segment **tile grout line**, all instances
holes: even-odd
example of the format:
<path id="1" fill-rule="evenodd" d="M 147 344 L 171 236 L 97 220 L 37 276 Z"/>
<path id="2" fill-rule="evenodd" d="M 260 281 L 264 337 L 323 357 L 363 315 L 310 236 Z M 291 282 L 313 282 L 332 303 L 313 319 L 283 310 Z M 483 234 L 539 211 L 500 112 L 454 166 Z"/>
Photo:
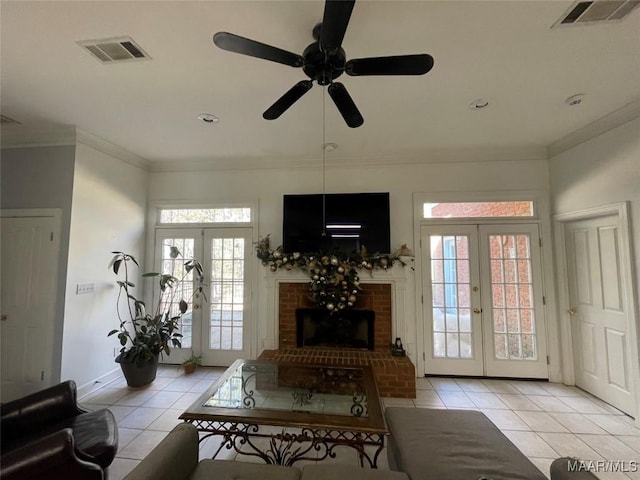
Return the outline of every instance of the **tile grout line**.
<path id="1" fill-rule="evenodd" d="M 571 434 L 580 440 L 580 435 L 597 435 L 611 443 L 620 442 L 633 451 L 637 449 L 640 455 L 640 431 L 630 422 L 625 422 L 627 416 L 611 407 L 607 408 L 599 404 L 600 400 L 578 389 L 559 384 L 517 383 L 507 380 L 462 379 L 451 377 L 416 378 L 416 399 L 382 398 L 383 406 L 402 406 L 417 408 L 471 409 L 505 417 L 505 425 L 497 427 L 506 435 L 532 440 L 536 443 L 527 447 L 533 451 L 538 447 L 555 453 L 556 457 L 564 455 L 547 442 L 543 435 Z M 173 419 L 165 420 L 152 429 L 152 425 L 173 410 L 184 410 L 203 390 L 190 391 L 198 382 L 211 383 L 225 369 L 210 369 L 203 367 L 199 376 L 186 379 L 180 371 L 173 372 L 174 367 L 160 367 L 158 379 L 162 379 L 162 387 L 141 393 L 129 390 L 122 379 L 116 379 L 83 396 L 79 402 L 93 408 L 127 407 L 133 409 L 118 420 L 119 427 L 139 431 L 120 448 L 113 463 L 121 460 L 122 469 L 109 467 L 111 480 L 117 480 L 125 475 L 146 455 L 168 432 Z M 150 414 L 149 409 L 160 410 L 159 414 L 149 421 L 141 421 L 145 428 L 129 427 L 125 419 L 140 412 Z M 168 406 L 145 405 L 163 392 L 180 393 L 179 397 Z M 557 416 L 568 422 L 569 418 L 578 419 L 594 426 L 586 428 L 600 433 L 574 432 L 578 427 L 563 424 Z M 539 468 L 548 468 L 553 458 L 530 455 L 529 459 Z M 130 395 L 144 397 L 141 405 L 125 405 L 117 403 Z M 206 441 L 201 446 L 202 455 L 217 447 L 217 443 Z M 614 434 L 594 420 L 610 425 L 610 429 L 616 428 L 629 434 Z M 531 418 L 540 417 L 543 424 L 531 425 L 525 418 L 528 414 L 530 422 L 536 423 Z M 111 403 L 91 402 L 101 398 L 111 399 Z M 513 402 L 511 406 L 500 395 L 511 395 L 507 399 Z M 545 431 L 550 428 L 562 428 L 567 431 Z M 590 447 L 598 455 L 607 458 L 595 448 Z M 519 421 L 526 429 L 509 427 L 518 426 Z M 626 442 L 616 437 L 631 437 Z M 150 440 L 143 445 L 137 445 L 143 440 Z M 186 397 L 183 406 L 178 402 Z M 572 397 L 579 400 L 562 400 Z M 608 458 L 613 461 L 625 459 Z M 509 418 L 516 420 L 511 425 Z M 128 451 L 140 447 L 139 451 Z"/>

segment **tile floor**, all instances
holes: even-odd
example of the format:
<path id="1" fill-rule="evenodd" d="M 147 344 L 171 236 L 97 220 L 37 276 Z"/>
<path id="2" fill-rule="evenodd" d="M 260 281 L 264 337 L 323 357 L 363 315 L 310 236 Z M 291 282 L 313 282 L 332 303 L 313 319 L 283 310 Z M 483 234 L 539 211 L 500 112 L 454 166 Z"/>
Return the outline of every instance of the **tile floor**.
<path id="1" fill-rule="evenodd" d="M 560 456 L 573 456 L 588 460 L 632 461 L 640 462 L 640 429 L 636 428 L 632 419 L 609 405 L 577 388 L 543 382 L 429 377 L 416 379 L 417 395 L 415 400 L 390 398 L 383 399 L 385 406 L 403 406 L 417 408 L 475 409 L 484 412 L 537 467 L 548 475 L 550 462 Z M 206 390 L 224 369 L 201 368 L 193 374 L 185 376 L 180 367 L 160 366 L 156 380 L 150 386 L 140 389 L 129 389 L 123 378 L 108 383 L 81 398 L 80 403 L 91 409 L 108 407 L 114 413 L 119 425 L 120 442 L 118 453 L 108 472 L 111 480 L 120 480 L 154 448 L 179 421 L 177 417 Z M 604 472 L 597 475 L 603 480 L 640 479 L 639 472 Z M 357 457 L 353 449 L 344 449 L 332 462 L 357 463 Z M 220 443 L 211 438 L 201 445 L 201 457 L 210 456 Z M 234 459 L 235 454 L 223 448 L 217 458 Z M 388 468 L 384 451 L 380 459 L 380 468 Z"/>

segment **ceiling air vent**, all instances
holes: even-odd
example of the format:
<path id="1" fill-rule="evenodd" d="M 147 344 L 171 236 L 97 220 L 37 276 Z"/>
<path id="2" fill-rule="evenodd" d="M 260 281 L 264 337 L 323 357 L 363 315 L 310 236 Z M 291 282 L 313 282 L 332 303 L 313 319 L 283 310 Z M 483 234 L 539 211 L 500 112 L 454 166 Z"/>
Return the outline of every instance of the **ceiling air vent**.
<path id="1" fill-rule="evenodd" d="M 5 115 L 0 114 L 0 125 L 21 125 L 21 122 L 18 121 Z"/>
<path id="2" fill-rule="evenodd" d="M 591 24 L 606 22 L 620 21 L 636 8 L 640 5 L 640 0 L 596 0 L 592 1 L 580 1 L 573 3 L 570 7 L 552 27 L 552 28 L 568 26 L 568 25 Z"/>
<path id="3" fill-rule="evenodd" d="M 77 43 L 91 54 L 102 63 L 112 63 L 135 60 L 142 60 L 151 58 L 146 52 L 129 37 L 119 37 L 117 38 L 112 38 L 96 40 L 81 41 Z"/>

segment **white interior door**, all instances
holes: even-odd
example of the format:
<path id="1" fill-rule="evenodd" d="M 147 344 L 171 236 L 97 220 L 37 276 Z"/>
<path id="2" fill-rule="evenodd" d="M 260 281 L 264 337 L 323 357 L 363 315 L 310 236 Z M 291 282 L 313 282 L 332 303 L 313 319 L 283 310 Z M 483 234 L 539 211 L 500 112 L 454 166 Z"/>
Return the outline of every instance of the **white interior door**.
<path id="1" fill-rule="evenodd" d="M 187 259 L 195 258 L 202 263 L 205 277 L 204 294 L 195 296 L 189 310 L 182 316 L 182 348 L 163 360 L 172 363 L 180 362 L 192 354 L 202 355 L 203 365 L 214 366 L 225 366 L 240 358 L 250 358 L 251 283 L 248 272 L 251 249 L 251 228 L 182 228 L 158 230 L 156 234 L 156 263 L 163 272 L 168 273 L 178 264 L 182 264 L 183 260 L 174 261 L 170 257 L 170 246 L 176 246 Z M 193 275 L 189 274 L 177 289 L 181 297 L 187 299 L 192 297 L 196 285 Z"/>
<path id="2" fill-rule="evenodd" d="M 633 414 L 632 375 L 630 367 L 630 342 L 625 309 L 625 291 L 620 265 L 620 244 L 618 218 L 616 214 L 592 219 L 569 222 L 565 228 L 565 240 L 569 287 L 571 323 L 576 381 L 577 385 L 629 414 Z"/>
<path id="3" fill-rule="evenodd" d="M 425 373 L 453 375 L 548 378 L 543 300 L 541 282 L 541 264 L 537 225 L 532 224 L 516 225 L 440 225 L 422 227 L 423 268 L 425 335 Z"/>
<path id="4" fill-rule="evenodd" d="M 2 217 L 0 229 L 1 235 L 1 282 L 0 289 L 1 327 L 0 331 L 2 388 L 1 401 L 5 402 L 50 386 L 53 348 L 53 330 L 55 318 L 57 265 L 58 257 L 57 225 L 53 217 Z"/>

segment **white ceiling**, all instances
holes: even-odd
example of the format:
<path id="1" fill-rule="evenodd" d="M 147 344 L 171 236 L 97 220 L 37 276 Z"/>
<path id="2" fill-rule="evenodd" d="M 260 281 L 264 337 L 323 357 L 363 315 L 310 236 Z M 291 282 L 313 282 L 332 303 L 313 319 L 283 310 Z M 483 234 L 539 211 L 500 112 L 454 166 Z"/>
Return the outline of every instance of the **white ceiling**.
<path id="1" fill-rule="evenodd" d="M 198 161 L 215 163 L 260 158 L 318 158 L 322 141 L 322 105 L 324 88 L 316 86 L 277 121 L 262 120 L 262 112 L 304 76 L 302 70 L 221 50 L 211 43 L 214 32 L 228 31 L 300 54 L 312 41 L 311 28 L 322 19 L 324 1 L 11 1 L 1 0 L 1 112 L 23 124 L 3 127 L 3 135 L 75 126 L 152 162 Z M 348 58 L 419 53 L 430 53 L 436 61 L 433 70 L 423 77 L 340 77 L 366 120 L 357 130 L 348 128 L 326 95 L 326 141 L 339 144 L 336 154 L 345 157 L 373 156 L 391 159 L 402 154 L 425 155 L 429 152 L 486 149 L 544 149 L 565 136 L 617 110 L 640 101 L 640 8 L 618 23 L 550 28 L 573 3 L 565 0 L 483 1 L 385 1 L 357 0 L 343 44 Z M 102 65 L 75 42 L 129 35 L 151 56 L 153 60 Z M 216 114 L 221 122 L 212 126 L 196 120 L 198 113 Z M 485 110 L 471 111 L 468 104 L 481 96 L 491 103 Z M 564 99 L 579 92 L 587 96 L 576 108 L 567 106 Z"/>

